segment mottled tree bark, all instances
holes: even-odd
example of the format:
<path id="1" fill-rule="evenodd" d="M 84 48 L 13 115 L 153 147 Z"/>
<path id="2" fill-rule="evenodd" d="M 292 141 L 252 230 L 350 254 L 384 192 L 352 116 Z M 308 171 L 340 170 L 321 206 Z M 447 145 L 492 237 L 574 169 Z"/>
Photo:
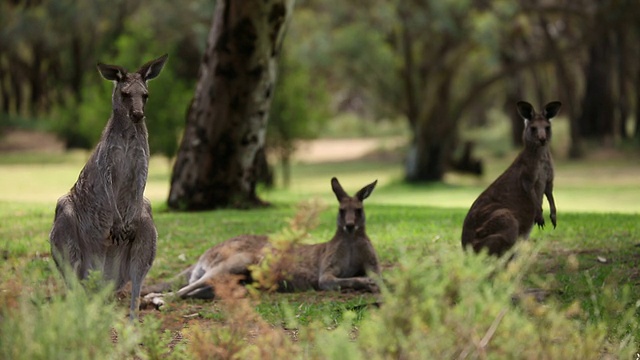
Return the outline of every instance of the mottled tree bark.
<path id="1" fill-rule="evenodd" d="M 275 82 L 277 58 L 284 33 L 285 24 L 291 15 L 293 0 L 247 0 L 243 1 L 219 0 L 217 4 L 206 50 L 201 63 L 195 95 L 187 115 L 187 121 L 184 134 L 173 169 L 168 203 L 171 208 L 185 210 L 200 210 L 224 207 L 250 207 L 262 204 L 255 191 L 256 182 L 255 155 L 264 145 L 269 110 Z"/>

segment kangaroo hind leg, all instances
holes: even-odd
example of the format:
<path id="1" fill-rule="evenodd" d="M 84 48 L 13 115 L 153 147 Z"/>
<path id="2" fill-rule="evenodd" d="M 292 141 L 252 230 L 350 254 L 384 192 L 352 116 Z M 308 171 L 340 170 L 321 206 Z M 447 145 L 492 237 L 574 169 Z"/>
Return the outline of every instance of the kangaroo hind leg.
<path id="1" fill-rule="evenodd" d="M 67 275 L 66 266 L 70 266 L 70 268 L 80 280 L 84 279 L 88 276 L 89 265 L 82 253 L 80 246 L 80 237 L 75 208 L 67 195 L 58 200 L 55 212 L 54 223 L 49 236 L 50 238 L 51 253 L 57 267 L 65 279 Z"/>
<path id="2" fill-rule="evenodd" d="M 193 277 L 190 284 L 180 289 L 176 294 L 182 298 L 194 298 L 209 299 L 214 297 L 214 293 L 211 284 L 211 282 L 221 275 L 228 274 L 240 274 L 246 272 L 248 266 L 254 263 L 254 258 L 251 254 L 244 252 L 240 253 L 234 254 L 211 267 L 205 270 L 200 277 L 194 280 Z M 196 269 L 200 267 L 197 264 Z M 194 269 L 194 274 L 197 272 Z"/>
<path id="3" fill-rule="evenodd" d="M 518 236 L 518 222 L 511 212 L 505 209 L 501 209 L 493 212 L 489 218 L 476 232 L 476 237 L 471 244 L 476 253 L 486 249 L 490 255 L 502 256 L 507 251 L 515 244 Z"/>
<path id="4" fill-rule="evenodd" d="M 130 244 L 129 257 L 129 261 L 125 266 L 124 262 L 121 268 L 121 274 L 128 271 L 132 283 L 130 312 L 131 319 L 135 319 L 135 313 L 137 306 L 137 302 L 140 295 L 143 280 L 151 267 L 156 255 L 157 232 L 149 211 L 147 211 L 142 217 L 139 223 L 135 238 Z"/>

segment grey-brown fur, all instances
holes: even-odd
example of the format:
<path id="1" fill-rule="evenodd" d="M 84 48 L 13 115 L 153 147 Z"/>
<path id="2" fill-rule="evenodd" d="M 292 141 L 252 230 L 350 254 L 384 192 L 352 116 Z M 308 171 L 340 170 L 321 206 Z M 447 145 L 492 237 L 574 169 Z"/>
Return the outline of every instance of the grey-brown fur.
<path id="1" fill-rule="evenodd" d="M 57 203 L 54 221 L 50 236 L 51 250 L 58 267 L 63 271 L 63 264 L 68 264 L 79 279 L 85 279 L 90 270 L 101 271 L 105 279 L 115 282 L 116 289 L 120 290 L 128 281 L 132 281 L 132 293 L 129 317 L 134 318 L 141 285 L 155 257 L 157 234 L 153 221 L 150 203 L 143 195 L 147 178 L 149 157 L 148 134 L 145 122 L 144 108 L 148 94 L 147 81 L 156 77 L 164 66 L 167 54 L 142 66 L 137 72 L 129 73 L 122 67 L 112 65 L 98 64 L 98 70 L 105 79 L 114 81 L 115 85 L 112 96 L 112 113 L 97 145 L 69 193 L 60 198 Z"/>
<path id="2" fill-rule="evenodd" d="M 375 250 L 365 231 L 365 217 L 362 203 L 372 192 L 377 182 L 367 185 L 351 197 L 344 191 L 337 179 L 333 178 L 331 182 L 332 188 L 340 204 L 337 220 L 337 229 L 333 238 L 328 242 L 310 245 L 298 245 L 293 248 L 292 264 L 287 270 L 288 276 L 280 282 L 279 291 L 352 289 L 378 292 L 378 284 L 368 274 L 380 275 L 380 268 Z M 170 282 L 146 288 L 142 293 L 155 293 L 169 290 L 176 281 L 180 288 L 176 294 L 183 298 L 214 298 L 214 292 L 210 284 L 215 278 L 225 274 L 238 274 L 250 276 L 248 266 L 260 263 L 266 249 L 271 246 L 267 236 L 257 235 L 242 235 L 227 240 L 207 250 L 199 259 L 197 263 L 180 273 Z"/>
<path id="3" fill-rule="evenodd" d="M 525 122 L 525 128 L 523 134 L 524 148 L 505 172 L 496 179 L 477 199 L 471 207 L 464 221 L 462 233 L 462 247 L 471 246 L 476 253 L 485 249 L 492 255 L 501 256 L 514 245 L 518 237 L 527 238 L 535 222 L 541 228 L 545 224 L 542 207 L 543 195 L 546 195 L 550 208 L 550 219 L 555 229 L 556 225 L 556 208 L 552 192 L 554 175 L 553 164 L 548 144 L 551 137 L 551 120 L 559 111 L 561 103 L 556 101 L 547 104 L 542 113 L 537 113 L 529 103 L 521 101 L 517 103 L 518 112 Z"/>

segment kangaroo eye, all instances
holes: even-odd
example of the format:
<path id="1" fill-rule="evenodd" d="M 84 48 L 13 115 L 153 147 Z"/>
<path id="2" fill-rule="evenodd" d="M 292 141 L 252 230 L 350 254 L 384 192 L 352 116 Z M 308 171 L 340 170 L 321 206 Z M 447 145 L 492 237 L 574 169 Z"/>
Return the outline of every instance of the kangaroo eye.
<path id="1" fill-rule="evenodd" d="M 362 210 L 361 208 L 357 208 L 356 210 L 355 208 L 355 213 L 357 216 L 361 216 L 362 214 Z"/>
<path id="2" fill-rule="evenodd" d="M 545 130 L 548 134 L 551 130 L 550 126 L 546 126 L 545 129 Z"/>
<path id="3" fill-rule="evenodd" d="M 346 212 L 344 209 L 339 209 L 339 214 L 342 216 L 344 216 Z"/>
<path id="4" fill-rule="evenodd" d="M 538 131 L 537 130 L 535 127 L 531 127 L 530 130 L 531 133 L 534 134 Z"/>

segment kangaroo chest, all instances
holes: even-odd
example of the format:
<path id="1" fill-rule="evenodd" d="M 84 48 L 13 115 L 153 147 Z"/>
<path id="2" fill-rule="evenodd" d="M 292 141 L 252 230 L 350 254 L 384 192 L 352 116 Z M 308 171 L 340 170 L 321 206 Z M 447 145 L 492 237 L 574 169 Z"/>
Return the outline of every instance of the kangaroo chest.
<path id="1" fill-rule="evenodd" d="M 552 161 L 549 154 L 545 153 L 541 158 L 538 165 L 537 170 L 536 176 L 535 187 L 536 195 L 541 199 L 544 193 L 547 183 L 553 181 L 553 166 Z"/>
<path id="2" fill-rule="evenodd" d="M 149 156 L 147 143 L 133 134 L 119 142 L 113 144 L 110 152 L 112 157 L 111 165 L 112 187 L 118 209 L 123 217 L 127 217 L 137 215 L 142 205 L 143 194 L 145 189 L 148 171 L 148 162 Z"/>
<path id="3" fill-rule="evenodd" d="M 340 277 L 350 277 L 363 274 L 365 265 L 364 263 L 368 254 L 366 241 L 359 239 L 355 239 L 348 243 L 342 243 L 327 254 L 332 260 L 328 262 L 338 265 L 339 272 L 336 275 Z"/>

